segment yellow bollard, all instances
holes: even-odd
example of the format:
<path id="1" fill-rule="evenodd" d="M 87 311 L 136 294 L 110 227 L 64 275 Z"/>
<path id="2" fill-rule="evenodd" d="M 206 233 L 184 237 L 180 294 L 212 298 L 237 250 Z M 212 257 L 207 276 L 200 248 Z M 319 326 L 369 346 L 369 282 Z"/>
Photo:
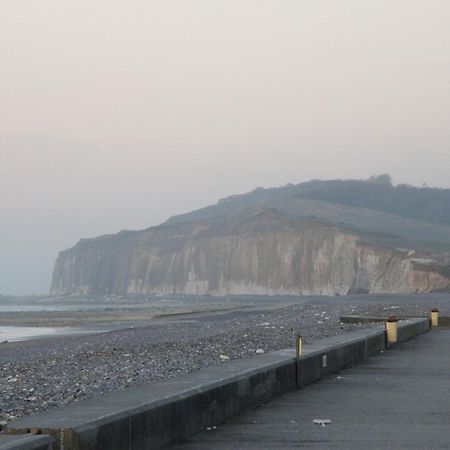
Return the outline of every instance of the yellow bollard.
<path id="1" fill-rule="evenodd" d="M 297 335 L 296 352 L 296 358 L 299 359 L 302 353 L 302 337 L 301 335 Z"/>
<path id="2" fill-rule="evenodd" d="M 393 345 L 397 343 L 397 331 L 398 319 L 394 316 L 389 316 L 387 320 L 385 322 L 386 338 L 386 342 L 388 346 Z"/>
<path id="3" fill-rule="evenodd" d="M 439 323 L 439 310 L 435 308 L 434 307 L 431 311 L 430 318 L 431 316 L 431 326 L 433 327 L 437 327 Z"/>

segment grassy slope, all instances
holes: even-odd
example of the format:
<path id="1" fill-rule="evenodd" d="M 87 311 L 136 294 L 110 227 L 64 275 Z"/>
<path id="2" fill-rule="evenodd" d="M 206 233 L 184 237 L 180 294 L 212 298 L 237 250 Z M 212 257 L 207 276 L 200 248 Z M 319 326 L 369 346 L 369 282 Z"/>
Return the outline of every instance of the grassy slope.
<path id="1" fill-rule="evenodd" d="M 278 188 L 264 189 L 259 188 L 247 194 L 232 196 L 220 201 L 216 204 L 196 211 L 170 218 L 165 224 L 174 224 L 244 214 L 255 208 L 268 208 L 289 217 L 298 219 L 313 218 L 362 234 L 365 238 L 376 244 L 394 247 L 429 249 L 434 252 L 450 251 L 450 190 L 430 189 L 422 189 L 406 186 L 396 187 L 369 182 L 351 180 L 347 181 L 315 181 Z M 429 213 L 429 219 L 423 219 Z"/>

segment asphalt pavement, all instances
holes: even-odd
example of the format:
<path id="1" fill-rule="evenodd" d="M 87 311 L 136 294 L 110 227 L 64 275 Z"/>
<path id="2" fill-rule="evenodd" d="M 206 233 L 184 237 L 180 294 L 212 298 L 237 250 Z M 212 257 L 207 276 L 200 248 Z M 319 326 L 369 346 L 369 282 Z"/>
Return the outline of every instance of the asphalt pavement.
<path id="1" fill-rule="evenodd" d="M 301 390 L 289 393 L 223 424 L 208 429 L 175 448 L 187 450 L 218 449 L 336 449 L 450 449 L 450 328 L 440 328 L 402 344 L 377 356 L 370 358 L 363 363 Z M 323 425 L 314 423 L 315 419 L 331 421 Z"/>

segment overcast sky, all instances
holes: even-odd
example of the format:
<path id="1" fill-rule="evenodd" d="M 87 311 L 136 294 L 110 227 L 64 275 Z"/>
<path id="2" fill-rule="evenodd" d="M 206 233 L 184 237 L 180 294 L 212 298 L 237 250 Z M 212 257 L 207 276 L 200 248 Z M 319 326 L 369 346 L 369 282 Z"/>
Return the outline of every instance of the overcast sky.
<path id="1" fill-rule="evenodd" d="M 450 187 L 450 0 L 159 0 L 0 0 L 0 294 L 46 293 L 49 288 L 52 266 L 59 250 L 73 246 L 80 238 L 155 225 L 174 214 L 205 206 L 227 195 L 244 192 L 259 186 L 274 186 L 320 178 L 366 178 L 375 173 L 390 172 L 395 182 Z"/>

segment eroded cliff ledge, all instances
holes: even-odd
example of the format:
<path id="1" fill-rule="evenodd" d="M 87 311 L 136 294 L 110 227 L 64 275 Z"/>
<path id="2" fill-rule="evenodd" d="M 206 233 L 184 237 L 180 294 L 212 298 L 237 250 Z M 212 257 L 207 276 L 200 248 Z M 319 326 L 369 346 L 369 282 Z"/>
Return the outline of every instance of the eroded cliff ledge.
<path id="1" fill-rule="evenodd" d="M 185 222 L 173 221 L 144 231 L 128 232 L 81 241 L 71 249 L 61 252 L 55 264 L 51 289 L 52 294 L 210 294 L 214 295 L 243 294 L 341 295 L 353 292 L 399 293 L 426 292 L 448 288 L 450 281 L 446 267 L 428 255 L 378 244 L 366 234 L 360 233 L 313 218 L 297 217 L 293 218 L 272 209 L 257 208 L 249 211 Z"/>

